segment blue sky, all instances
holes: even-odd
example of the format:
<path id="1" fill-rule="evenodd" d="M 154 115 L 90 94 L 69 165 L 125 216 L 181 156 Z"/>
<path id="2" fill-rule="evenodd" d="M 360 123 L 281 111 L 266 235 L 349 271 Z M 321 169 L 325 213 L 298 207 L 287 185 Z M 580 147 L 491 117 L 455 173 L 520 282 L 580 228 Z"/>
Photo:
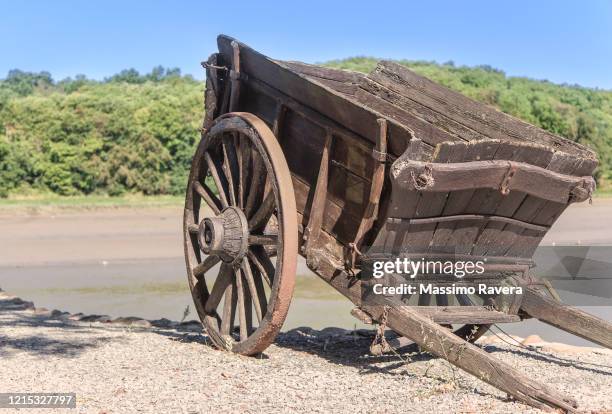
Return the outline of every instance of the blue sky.
<path id="1" fill-rule="evenodd" d="M 302 1 L 166 1 L 8 1 L 0 0 L 0 77 L 4 77 L 9 69 L 16 68 L 31 71 L 49 70 L 56 79 L 81 73 L 94 78 L 103 78 L 130 66 L 145 72 L 157 64 L 178 68 L 201 79 L 204 75 L 198 63 L 216 50 L 215 38 L 220 32 L 231 35 L 272 57 L 304 61 L 313 63 L 338 58 L 361 55 L 385 58 L 449 61 L 465 65 L 489 64 L 514 75 L 601 88 L 612 89 L 612 1 L 445 1 L 392 2 L 379 0 L 342 2 L 310 0 Z"/>

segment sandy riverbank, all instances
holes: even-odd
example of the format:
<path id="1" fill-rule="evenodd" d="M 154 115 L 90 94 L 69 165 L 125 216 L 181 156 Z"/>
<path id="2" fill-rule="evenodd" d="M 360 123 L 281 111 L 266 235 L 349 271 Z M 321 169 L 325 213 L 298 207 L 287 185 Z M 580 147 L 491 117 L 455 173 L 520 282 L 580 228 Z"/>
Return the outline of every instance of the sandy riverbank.
<path id="1" fill-rule="evenodd" d="M 36 302 L 39 306 L 64 309 L 72 312 L 105 313 L 112 316 L 133 315 L 150 319 L 178 319 L 192 302 L 186 283 L 182 245 L 182 208 L 178 206 L 97 207 L 91 210 L 53 207 L 26 209 L 0 209 L 0 288 Z M 301 258 L 298 262 L 298 279 L 293 301 L 284 330 L 306 325 L 319 329 L 329 326 L 338 326 L 349 329 L 362 326 L 349 314 L 352 305 L 308 270 Z M 612 245 L 612 198 L 595 198 L 592 205 L 585 203 L 572 205 L 547 235 L 545 244 L 595 243 Z M 533 320 L 505 326 L 510 333 L 523 336 L 536 332 L 546 340 L 588 346 L 586 341 Z M 596 285 L 588 281 L 580 281 L 588 292 L 603 292 L 597 307 L 591 307 L 587 311 L 605 319 L 610 319 L 609 287 Z M 583 305 L 587 300 L 584 296 L 564 297 L 570 304 Z"/>

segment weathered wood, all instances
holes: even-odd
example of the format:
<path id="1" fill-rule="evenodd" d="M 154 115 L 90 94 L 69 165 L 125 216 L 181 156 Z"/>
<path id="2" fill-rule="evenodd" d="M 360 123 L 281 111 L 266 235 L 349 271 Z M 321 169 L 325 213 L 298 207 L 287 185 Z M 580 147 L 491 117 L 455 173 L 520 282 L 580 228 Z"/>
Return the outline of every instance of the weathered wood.
<path id="1" fill-rule="evenodd" d="M 529 315 L 541 321 L 578 336 L 598 344 L 612 349 L 612 324 L 606 321 L 591 315 L 581 310 L 571 306 L 565 305 L 551 298 L 546 297 L 532 287 L 525 288 L 520 308 Z"/>
<path id="2" fill-rule="evenodd" d="M 282 127 L 287 107 L 281 102 L 283 101 L 278 101 L 272 129 L 275 136 L 279 139 L 282 135 Z"/>
<path id="3" fill-rule="evenodd" d="M 442 214 L 448 215 L 452 212 L 477 213 L 481 213 L 488 214 L 489 212 L 484 202 L 492 189 L 484 188 L 471 188 L 469 189 L 453 191 L 449 193 L 447 204 Z M 480 232 L 482 223 L 471 220 L 464 220 L 466 221 L 457 222 L 453 228 L 451 233 L 446 241 L 445 248 L 454 248 L 455 252 L 460 254 L 469 253 L 478 234 Z M 495 140 L 483 140 L 470 142 L 466 146 L 462 162 L 481 161 L 492 160 L 499 147 L 499 142 Z M 453 145 L 453 152 L 457 151 L 461 145 Z"/>
<path id="4" fill-rule="evenodd" d="M 358 72 L 331 68 L 294 61 L 276 61 L 281 65 L 301 74 L 320 79 L 324 79 L 346 84 L 357 84 L 359 80 L 365 77 L 365 74 Z"/>
<path id="5" fill-rule="evenodd" d="M 374 144 L 378 130 L 377 119 L 385 117 L 383 115 L 367 108 L 313 79 L 295 72 L 264 56 L 243 44 L 239 42 L 241 72 L 246 74 L 250 79 L 254 77 L 275 89 L 280 90 L 293 99 L 306 103 L 314 111 L 325 114 L 348 130 L 353 132 Z M 405 128 L 394 122 L 389 127 L 389 150 L 397 156 L 402 153 L 408 145 L 410 134 L 405 132 Z M 234 39 L 221 35 L 218 39 L 218 46 L 221 53 L 226 56 L 233 56 L 231 44 Z"/>
<path id="6" fill-rule="evenodd" d="M 359 79 L 366 76 L 361 73 L 323 67 L 300 62 L 288 61 L 277 62 L 283 66 L 293 71 L 317 80 L 324 85 L 333 89 L 338 92 L 346 95 L 353 96 L 358 88 L 357 83 Z"/>
<path id="7" fill-rule="evenodd" d="M 574 400 L 555 391 L 546 385 L 533 381 L 506 363 L 495 359 L 483 350 L 464 340 L 455 335 L 450 331 L 424 316 L 411 307 L 404 306 L 388 308 L 387 325 L 400 334 L 409 338 L 426 350 L 437 356 L 445 359 L 454 365 L 470 373 L 480 379 L 508 393 L 520 401 L 541 409 L 548 410 L 559 408 L 574 413 L 576 405 Z M 380 320 L 384 311 L 383 307 L 364 307 L 373 318 Z"/>
<path id="8" fill-rule="evenodd" d="M 518 322 L 522 319 L 517 315 L 512 315 L 490 309 L 484 306 L 419 306 L 412 309 L 440 324 L 482 324 Z"/>
<path id="9" fill-rule="evenodd" d="M 335 197 L 328 193 L 325 206 L 326 213 L 323 218 L 323 223 L 322 228 L 341 242 L 347 244 L 353 242 L 361 218 L 344 209 L 342 205 L 338 204 Z M 299 214 L 307 220 L 310 214 L 309 209 L 311 204 L 308 198 L 310 191 L 310 186 L 298 177 L 292 176 L 296 199 L 296 206 Z M 302 221 L 304 228 L 307 226 L 307 222 Z"/>
<path id="10" fill-rule="evenodd" d="M 531 380 L 507 364 L 493 358 L 483 350 L 465 341 L 411 307 L 391 303 L 387 309 L 386 324 L 397 333 L 410 339 L 429 352 L 448 361 L 484 381 L 506 392 L 524 403 L 543 409 L 559 408 L 574 413 L 576 404 L 573 400 L 558 393 L 547 386 Z M 341 265 L 324 256 L 320 260 L 319 273 L 323 279 L 354 303 L 360 303 L 361 282 L 348 274 L 340 270 Z M 374 306 L 361 303 L 361 308 L 375 320 L 382 321 L 386 307 L 378 305 Z"/>
<path id="11" fill-rule="evenodd" d="M 569 203 L 575 201 L 584 201 L 594 189 L 595 182 L 591 176 L 578 177 L 557 173 L 525 163 L 505 161 L 478 161 L 446 164 L 420 162 L 403 159 L 393 165 L 391 172 L 399 187 L 411 191 L 444 192 L 480 188 L 498 189 L 503 193 L 507 191 L 517 191 L 533 195 L 543 199 L 563 203 Z M 508 181 L 507 176 L 509 172 L 514 175 Z"/>
<path id="12" fill-rule="evenodd" d="M 356 99 L 368 106 L 376 105 L 380 111 L 391 116 L 414 129 L 415 135 L 431 145 L 435 145 L 444 142 L 457 142 L 483 139 L 487 137 L 475 131 L 442 115 L 434 110 L 402 95 L 367 77 L 358 80 L 361 90 L 356 92 Z"/>
<path id="13" fill-rule="evenodd" d="M 436 217 L 407 219 L 410 224 L 419 224 L 442 223 L 460 221 L 472 221 L 493 222 L 507 223 L 528 229 L 541 232 L 545 232 L 549 230 L 549 227 L 537 225 L 530 223 L 520 221 L 512 218 L 501 216 L 478 214 L 464 214 L 460 215 L 453 215 Z"/>
<path id="14" fill-rule="evenodd" d="M 463 138 L 444 129 L 439 129 L 429 123 L 419 114 L 415 114 L 414 111 L 409 111 L 407 107 L 393 104 L 379 96 L 380 92 L 373 88 L 367 89 L 363 89 L 363 85 L 370 85 L 374 83 L 364 79 L 362 82 L 362 88 L 357 90 L 355 93 L 354 99 L 364 105 L 377 111 L 385 114 L 392 119 L 404 125 L 409 125 L 415 136 L 427 144 L 433 147 L 437 144 L 448 141 L 459 141 Z"/>
<path id="15" fill-rule="evenodd" d="M 232 69 L 230 72 L 231 88 L 229 104 L 229 112 L 234 112 L 237 108 L 240 97 L 241 82 L 240 77 L 240 51 L 238 43 L 236 41 L 232 41 L 230 45 L 232 49 Z"/>
<path id="16" fill-rule="evenodd" d="M 303 236 L 305 241 L 304 248 L 304 254 L 310 266 L 316 267 L 316 258 L 319 239 L 319 235 L 322 230 L 323 220 L 328 190 L 328 180 L 330 160 L 330 154 L 332 142 L 332 135 L 331 131 L 327 131 L 326 139 L 322 151 L 318 176 L 314 190 L 308 223 L 305 229 Z"/>
<path id="17" fill-rule="evenodd" d="M 411 71 L 404 66 L 390 61 L 382 61 L 368 77 L 390 89 L 433 109 L 447 117 L 493 139 L 528 141 L 551 146 L 569 153 L 582 155 L 587 158 L 595 158 L 594 153 L 585 147 L 536 127 L 488 106 L 482 104 L 419 75 Z"/>
<path id="18" fill-rule="evenodd" d="M 359 308 L 355 306 L 350 312 L 351 315 L 360 321 L 365 324 L 373 324 L 374 322 L 370 316 Z"/>
<path id="19" fill-rule="evenodd" d="M 513 216 L 518 219 L 530 221 L 539 224 L 552 223 L 554 220 L 535 221 L 543 211 L 546 218 L 560 214 L 568 206 L 562 202 L 549 202 L 540 198 L 526 197 L 518 208 Z M 519 229 L 508 226 L 510 232 L 509 236 L 510 242 L 506 245 L 505 255 L 532 255 L 540 241 L 541 237 L 528 230 Z M 548 165 L 549 170 L 563 174 L 572 175 L 584 172 L 579 169 L 583 163 L 594 168 L 594 164 L 590 161 L 583 160 L 574 158 L 567 154 L 560 152 L 555 152 Z M 592 174 L 592 168 L 583 175 Z M 520 243 L 516 242 L 520 239 Z"/>
<path id="20" fill-rule="evenodd" d="M 368 200 L 364 213 L 355 238 L 355 244 L 358 248 L 362 246 L 366 234 L 371 230 L 378 215 L 378 208 L 385 177 L 385 166 L 387 155 L 387 121 L 384 119 L 379 119 L 380 128 L 377 143 L 375 149 L 372 154 L 372 156 L 377 165 L 376 165 L 372 179 Z"/>
<path id="21" fill-rule="evenodd" d="M 498 223 L 491 223 L 483 230 L 473 251 L 488 255 L 498 255 L 506 253 L 511 245 L 524 243 L 521 237 L 516 237 L 523 229 L 510 223 L 502 225 Z M 497 158 L 523 162 L 544 168 L 548 168 L 554 155 L 544 147 L 531 145 L 522 142 L 519 147 L 505 142 L 500 144 L 499 154 Z M 495 209 L 495 214 L 511 217 L 520 220 L 530 220 L 530 216 L 526 216 L 519 214 L 522 204 L 532 204 L 534 200 L 541 199 L 522 193 L 512 192 L 502 197 Z M 541 232 L 535 235 L 541 239 L 545 235 Z"/>

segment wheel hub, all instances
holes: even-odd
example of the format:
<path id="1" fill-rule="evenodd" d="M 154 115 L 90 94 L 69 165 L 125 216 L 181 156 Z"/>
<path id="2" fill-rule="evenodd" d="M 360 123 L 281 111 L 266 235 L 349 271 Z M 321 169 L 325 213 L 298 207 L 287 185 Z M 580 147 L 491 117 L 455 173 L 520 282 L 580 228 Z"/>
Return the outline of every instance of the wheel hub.
<path id="1" fill-rule="evenodd" d="M 230 206 L 223 210 L 220 214 L 215 217 L 208 217 L 201 221 L 199 226 L 198 237 L 201 250 L 206 254 L 219 256 L 224 262 L 233 263 L 239 263 L 246 254 L 248 246 L 248 221 L 242 211 L 236 207 Z"/>

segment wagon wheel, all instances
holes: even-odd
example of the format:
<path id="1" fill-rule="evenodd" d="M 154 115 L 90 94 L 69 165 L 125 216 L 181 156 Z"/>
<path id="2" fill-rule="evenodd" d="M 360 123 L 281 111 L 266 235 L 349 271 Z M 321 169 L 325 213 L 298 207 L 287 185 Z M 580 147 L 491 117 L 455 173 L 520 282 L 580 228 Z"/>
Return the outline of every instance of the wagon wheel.
<path id="1" fill-rule="evenodd" d="M 216 119 L 200 143 L 192 162 L 184 213 L 184 243 L 189 284 L 197 311 L 212 341 L 217 347 L 246 355 L 259 354 L 274 340 L 286 317 L 294 288 L 297 254 L 297 216 L 291 176 L 282 151 L 272 131 L 256 116 L 246 113 L 229 113 Z M 209 207 L 204 208 L 202 201 Z"/>

